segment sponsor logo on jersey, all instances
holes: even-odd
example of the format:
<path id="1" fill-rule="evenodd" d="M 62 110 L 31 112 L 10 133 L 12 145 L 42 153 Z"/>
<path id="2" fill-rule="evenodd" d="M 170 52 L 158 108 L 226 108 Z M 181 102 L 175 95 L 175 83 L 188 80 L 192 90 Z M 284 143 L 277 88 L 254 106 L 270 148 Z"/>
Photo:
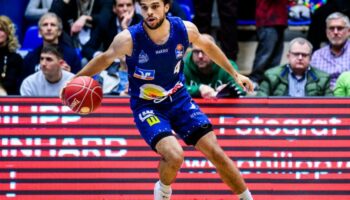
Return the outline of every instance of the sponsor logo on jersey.
<path id="1" fill-rule="evenodd" d="M 142 69 L 138 67 L 135 67 L 135 71 L 133 75 L 133 77 L 144 80 L 154 80 L 155 76 L 155 70 L 150 70 Z"/>
<path id="2" fill-rule="evenodd" d="M 138 61 L 140 64 L 147 63 L 149 60 L 149 58 L 147 54 L 142 50 L 139 55 Z"/>
<path id="3" fill-rule="evenodd" d="M 184 55 L 184 46 L 182 44 L 178 44 L 175 49 L 176 60 L 177 59 L 182 59 Z"/>
<path id="4" fill-rule="evenodd" d="M 154 53 L 159 54 L 168 53 L 169 49 L 159 49 L 161 50 L 156 50 L 156 52 Z"/>
<path id="5" fill-rule="evenodd" d="M 148 100 L 152 100 L 161 98 L 167 95 L 167 91 L 162 87 L 154 84 L 145 84 L 140 87 L 140 98 Z"/>
<path id="6" fill-rule="evenodd" d="M 152 84 L 145 84 L 140 87 L 140 98 L 148 100 L 157 100 L 164 99 L 169 96 L 173 94 L 181 88 L 183 87 L 183 86 L 182 82 L 179 82 L 175 84 L 175 86 L 167 91 L 162 87 L 158 85 Z"/>

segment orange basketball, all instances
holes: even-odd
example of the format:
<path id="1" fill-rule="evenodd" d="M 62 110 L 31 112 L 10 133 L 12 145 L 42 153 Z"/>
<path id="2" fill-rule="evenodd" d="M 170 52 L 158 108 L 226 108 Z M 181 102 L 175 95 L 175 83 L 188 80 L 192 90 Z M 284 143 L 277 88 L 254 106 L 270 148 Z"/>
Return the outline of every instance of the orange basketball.
<path id="1" fill-rule="evenodd" d="M 75 78 L 67 84 L 62 93 L 63 104 L 69 106 L 71 110 L 77 113 L 84 115 L 88 114 L 92 112 L 97 109 L 100 105 L 103 97 L 102 89 L 98 82 L 88 76 L 81 76 L 76 78 Z"/>

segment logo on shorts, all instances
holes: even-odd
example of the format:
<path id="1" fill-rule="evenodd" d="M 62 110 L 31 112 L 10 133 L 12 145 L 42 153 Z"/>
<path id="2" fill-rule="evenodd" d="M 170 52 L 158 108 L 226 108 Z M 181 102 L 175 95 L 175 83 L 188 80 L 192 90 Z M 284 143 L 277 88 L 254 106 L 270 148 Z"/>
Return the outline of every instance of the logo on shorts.
<path id="1" fill-rule="evenodd" d="M 148 126 L 153 126 L 155 124 L 160 123 L 160 121 L 158 117 L 156 116 L 155 115 L 153 110 L 147 110 L 140 113 L 139 114 L 139 120 L 140 118 L 141 122 L 148 121 L 146 122 L 150 125 Z"/>

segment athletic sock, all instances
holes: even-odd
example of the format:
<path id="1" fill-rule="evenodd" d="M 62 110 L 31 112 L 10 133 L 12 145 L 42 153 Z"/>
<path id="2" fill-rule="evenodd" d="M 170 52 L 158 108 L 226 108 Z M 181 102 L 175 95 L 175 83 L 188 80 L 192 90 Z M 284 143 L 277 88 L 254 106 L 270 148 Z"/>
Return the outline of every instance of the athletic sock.
<path id="1" fill-rule="evenodd" d="M 253 200 L 253 198 L 249 190 L 250 189 L 246 189 L 244 192 L 238 195 L 239 196 L 239 200 Z"/>
<path id="2" fill-rule="evenodd" d="M 172 186 L 168 185 L 163 184 L 159 179 L 159 185 L 161 190 L 166 193 L 171 193 L 171 187 Z"/>

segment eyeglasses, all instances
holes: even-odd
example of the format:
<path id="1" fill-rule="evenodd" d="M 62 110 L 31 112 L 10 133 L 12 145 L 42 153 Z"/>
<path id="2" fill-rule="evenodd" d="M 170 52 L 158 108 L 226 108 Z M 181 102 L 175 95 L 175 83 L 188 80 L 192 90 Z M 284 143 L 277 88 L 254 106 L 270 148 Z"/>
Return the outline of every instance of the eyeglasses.
<path id="1" fill-rule="evenodd" d="M 310 54 L 308 53 L 294 52 L 289 52 L 290 54 L 296 57 L 300 57 L 301 55 L 302 58 L 306 58 L 310 56 Z"/>
<path id="2" fill-rule="evenodd" d="M 193 49 L 192 52 L 193 54 L 198 55 L 199 55 L 199 53 L 205 54 L 204 53 L 202 50 L 197 49 Z"/>
<path id="3" fill-rule="evenodd" d="M 334 32 L 336 30 L 339 32 L 343 31 L 347 28 L 343 26 L 331 26 L 326 28 L 329 29 L 327 30 Z"/>

